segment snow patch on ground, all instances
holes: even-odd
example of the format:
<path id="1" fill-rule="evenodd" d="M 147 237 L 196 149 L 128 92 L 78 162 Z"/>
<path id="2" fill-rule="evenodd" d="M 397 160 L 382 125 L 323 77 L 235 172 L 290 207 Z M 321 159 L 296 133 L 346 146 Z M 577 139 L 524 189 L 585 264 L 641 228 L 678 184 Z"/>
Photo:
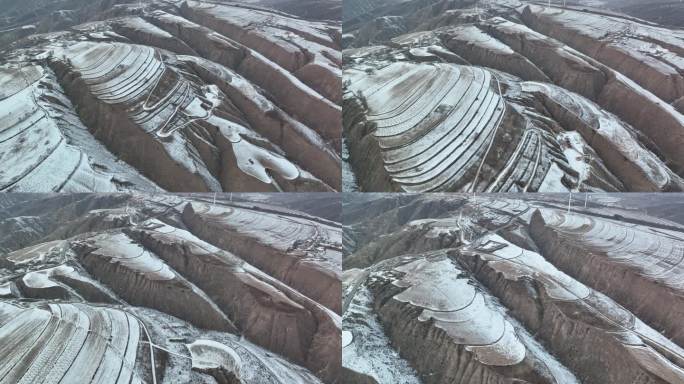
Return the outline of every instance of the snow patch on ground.
<path id="1" fill-rule="evenodd" d="M 422 384 L 417 374 L 392 346 L 390 340 L 385 334 L 377 316 L 373 312 L 371 294 L 364 285 L 358 290 L 347 311 L 343 317 L 343 328 L 349 343 L 343 343 L 342 359 L 343 366 L 355 371 L 375 378 L 379 384 Z"/>

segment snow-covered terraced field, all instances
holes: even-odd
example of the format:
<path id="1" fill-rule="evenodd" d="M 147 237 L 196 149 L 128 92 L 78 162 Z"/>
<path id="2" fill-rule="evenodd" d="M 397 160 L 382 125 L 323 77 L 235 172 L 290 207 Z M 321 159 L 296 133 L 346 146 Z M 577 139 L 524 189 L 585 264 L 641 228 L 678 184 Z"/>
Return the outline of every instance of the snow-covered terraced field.
<path id="1" fill-rule="evenodd" d="M 450 188 L 463 179 L 462 175 L 477 169 L 480 160 L 485 156 L 489 141 L 501 120 L 504 112 L 503 99 L 488 86 L 492 79 L 489 72 L 478 68 L 438 65 L 423 65 L 419 72 L 399 81 L 392 80 L 377 87 L 369 87 L 365 81 L 351 84 L 350 88 L 359 92 L 365 97 L 369 107 L 368 119 L 378 127 L 375 133 L 381 148 L 386 169 L 396 183 L 400 184 L 405 191 L 424 192 Z M 396 69 L 391 66 L 386 69 L 398 73 L 409 72 L 399 64 Z M 383 79 L 391 76 L 379 73 L 378 77 Z M 390 77 L 398 80 L 397 73 Z M 435 111 L 439 107 L 444 111 Z"/>
<path id="2" fill-rule="evenodd" d="M 531 192 L 599 191 L 680 191 L 684 186 L 684 158 L 680 149 L 684 143 L 684 85 L 681 74 L 684 35 L 676 30 L 614 12 L 598 9 L 583 1 L 568 7 L 542 5 L 536 2 L 509 0 L 490 2 L 458 1 L 433 3 L 417 0 L 390 2 L 357 1 L 356 12 L 345 13 L 343 21 L 344 38 L 343 127 L 349 155 L 344 155 L 353 172 L 344 183 L 362 191 L 444 191 Z"/>
<path id="3" fill-rule="evenodd" d="M 135 316 L 119 309 L 70 303 L 48 303 L 39 306 L 4 303 L 0 305 L 0 338 L 3 342 L 2 347 L 3 360 L 2 369 L 2 382 L 11 383 L 64 382 L 83 382 L 85 377 L 92 378 L 91 382 L 124 383 L 145 383 L 139 371 L 135 369 L 136 358 L 141 340 L 140 324 Z"/>
<path id="4" fill-rule="evenodd" d="M 90 194 L 36 195 L 12 195 L 3 202 L 0 225 L 29 226 L 34 230 L 14 239 L 0 238 L 0 373 L 1 383 L 91 382 L 96 383 L 334 383 L 339 382 L 341 351 L 340 282 L 341 270 L 341 231 L 339 223 L 271 204 L 261 196 L 258 203 L 250 203 L 250 195 L 227 196 Z M 198 230 L 197 224 L 216 216 L 214 225 Z M 282 236 L 281 230 L 296 224 L 295 230 Z M 307 194 L 290 197 L 290 201 L 307 199 Z M 34 217 L 34 221 L 16 222 L 19 217 Z M 252 211 L 261 221 L 246 220 Z M 245 232 L 229 232 L 237 226 Z"/>
<path id="5" fill-rule="evenodd" d="M 542 210 L 532 218 L 533 235 L 556 263 L 566 265 L 590 284 L 600 286 L 602 290 L 612 292 L 622 298 L 625 306 L 643 317 L 656 321 L 658 329 L 662 329 L 671 339 L 680 344 L 684 344 L 684 331 L 681 327 L 681 319 L 684 314 L 684 282 L 682 278 L 684 271 L 684 237 L 678 232 L 636 224 L 624 225 L 618 221 L 605 218 L 580 218 Z M 585 268 L 592 264 L 592 269 L 605 271 L 599 274 L 588 274 Z M 622 272 L 629 277 L 612 280 Z M 667 298 L 667 305 L 662 305 L 662 298 Z M 568 255 L 573 258 L 572 264 L 567 261 Z"/>
<path id="6" fill-rule="evenodd" d="M 684 326 L 681 321 L 684 273 L 681 244 L 684 240 L 684 225 L 645 213 L 640 207 L 647 203 L 650 210 L 658 206 L 648 194 L 629 198 L 629 203 L 619 194 L 575 197 L 568 212 L 568 196 L 560 194 L 499 195 L 445 194 L 416 196 L 386 195 L 370 200 L 358 199 L 351 193 L 345 199 L 344 231 L 353 241 L 343 261 L 343 376 L 346 383 L 554 383 L 681 383 L 684 379 Z"/>
<path id="7" fill-rule="evenodd" d="M 332 191 L 341 189 L 341 34 L 339 21 L 306 18 L 263 7 L 266 1 L 237 4 L 205 1 L 148 1 L 117 4 L 80 1 L 49 2 L 36 0 L 0 11 L 0 85 L 0 161 L 5 165 L 0 172 L 0 190 L 18 192 L 66 192 L 148 190 L 187 191 Z M 22 21 L 35 23 L 28 36 L 15 34 Z M 274 6 L 311 14 L 291 5 L 274 2 Z M 36 9 L 69 7 L 47 15 Z"/>
<path id="8" fill-rule="evenodd" d="M 277 212 L 235 207 L 213 207 L 206 203 L 196 204 L 187 205 L 183 213 L 186 222 L 201 238 L 220 247 L 242 255 L 244 259 L 274 277 L 287 283 L 302 293 L 313 298 L 335 312 L 340 312 L 341 268 L 342 242 L 341 233 L 336 223 L 321 219 L 314 221 L 305 217 L 287 217 Z"/>

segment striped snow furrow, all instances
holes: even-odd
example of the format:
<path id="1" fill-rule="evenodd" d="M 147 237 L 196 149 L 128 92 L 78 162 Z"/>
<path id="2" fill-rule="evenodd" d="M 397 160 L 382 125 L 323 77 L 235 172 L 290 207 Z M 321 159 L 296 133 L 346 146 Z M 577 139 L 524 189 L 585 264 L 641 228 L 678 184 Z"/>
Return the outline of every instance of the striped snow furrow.
<path id="1" fill-rule="evenodd" d="M 96 84 L 102 82 L 103 78 L 113 75 L 113 71 L 118 67 L 121 68 L 128 58 L 135 53 L 132 45 L 122 44 L 108 44 L 104 45 L 100 44 L 78 43 L 71 47 L 74 50 L 85 50 L 70 57 L 70 64 L 79 70 L 80 75 L 87 84 Z"/>
<path id="2" fill-rule="evenodd" d="M 288 247 L 295 241 L 301 241 L 318 238 L 318 228 L 314 225 L 305 222 L 296 218 L 282 216 L 275 214 L 239 208 L 228 208 L 224 209 L 216 208 L 210 208 L 209 210 L 200 214 L 210 220 L 226 224 L 234 228 L 241 233 L 261 238 L 265 243 L 275 246 L 279 248 Z"/>
<path id="3" fill-rule="evenodd" d="M 59 306 L 59 313 L 58 315 L 53 312 L 53 316 L 57 315 L 57 321 L 63 319 L 65 330 L 65 334 L 62 338 L 62 347 L 59 353 L 54 358 L 53 369 L 50 374 L 45 380 L 51 382 L 59 382 L 64 375 L 69 371 L 73 362 L 78 356 L 80 351 L 88 336 L 88 332 L 90 328 L 90 323 L 86 314 L 78 310 L 72 306 Z"/>
<path id="4" fill-rule="evenodd" d="M 467 91 L 457 98 L 453 108 L 449 111 L 447 116 L 429 127 L 430 130 L 416 140 L 398 148 L 387 149 L 383 152 L 384 158 L 390 172 L 396 172 L 416 166 L 420 162 L 420 158 L 414 158 L 429 151 L 437 152 L 449 143 L 449 141 L 462 135 L 463 131 L 468 128 L 468 124 L 475 120 L 480 110 L 481 105 L 495 100 L 494 92 L 489 92 L 486 85 L 490 79 L 483 70 L 475 70 L 486 76 L 475 76 L 475 82 L 458 88 Z"/>
<path id="5" fill-rule="evenodd" d="M 48 115 L 37 107 L 34 113 L 20 123 L 0 133 L 0 161 L 4 166 L 4 170 L 0 171 L 0 190 L 18 192 L 50 191 L 54 192 L 69 191 L 76 192 L 97 190 L 102 192 L 117 190 L 109 175 L 96 171 L 91 164 L 97 161 L 88 157 L 84 151 L 73 143 L 68 143 L 60 125 L 69 123 L 62 120 L 60 115 Z M 30 87 L 22 100 L 28 105 L 36 106 L 29 94 L 37 88 Z M 73 127 L 74 130 L 82 127 Z"/>
<path id="6" fill-rule="evenodd" d="M 85 378 L 92 378 L 102 362 L 105 352 L 109 347 L 108 338 L 112 336 L 110 320 L 105 311 L 101 310 L 92 311 L 87 307 L 81 307 L 77 309 L 81 311 L 88 317 L 90 325 L 88 335 L 78 355 L 74 360 L 62 379 L 63 383 L 76 382 Z M 105 378 L 105 381 L 111 382 L 112 378 Z"/>
<path id="7" fill-rule="evenodd" d="M 133 370 L 136 360 L 140 334 L 141 332 L 141 325 L 139 321 L 130 315 L 126 315 L 128 326 L 127 340 L 125 352 L 123 355 L 122 365 L 122 369 L 115 384 L 124 384 L 129 382 L 133 383 L 138 382 L 143 382 L 139 375 L 135 375 L 135 371 Z"/>
<path id="8" fill-rule="evenodd" d="M 0 173 L 0 190 L 21 192 L 38 190 L 47 186 L 52 191 L 61 191 L 80 168 L 80 175 L 93 173 L 88 164 L 83 162 L 83 153 L 75 147 L 69 145 L 53 117 L 48 115 L 34 100 L 34 93 L 38 89 L 32 85 L 13 96 L 0 102 L 0 161 L 3 165 L 3 169 Z M 90 182 L 101 186 L 103 190 L 108 190 L 108 186 L 104 185 L 96 178 L 90 178 Z M 11 105 L 21 105 L 19 117 L 15 118 L 17 114 Z M 71 184 L 77 190 L 85 190 L 86 188 Z"/>
<path id="9" fill-rule="evenodd" d="M 440 104 L 433 104 L 423 112 L 405 120 L 404 124 L 410 125 L 408 129 L 402 134 L 394 136 L 378 137 L 379 146 L 385 150 L 385 157 L 391 162 L 392 157 L 397 156 L 395 152 L 401 154 L 405 147 L 410 144 L 423 145 L 430 145 L 431 140 L 438 140 L 440 132 L 451 129 L 450 124 L 455 124 L 468 107 L 467 100 L 472 100 L 485 91 L 481 86 L 483 71 L 459 71 L 459 77 L 452 76 L 450 80 L 456 80 L 455 86 L 444 88 L 446 92 L 443 97 L 436 99 L 440 103 L 444 103 L 443 111 L 436 112 Z"/>
<path id="10" fill-rule="evenodd" d="M 395 164 L 389 164 L 385 167 L 390 173 L 395 174 L 397 178 L 408 179 L 423 175 L 427 177 L 414 180 L 418 182 L 425 182 L 451 165 L 446 161 L 459 158 L 461 154 L 465 153 L 478 138 L 482 137 L 482 133 L 488 133 L 486 128 L 492 128 L 499 118 L 493 115 L 496 108 L 501 108 L 502 101 L 490 94 L 484 98 L 483 109 L 471 110 L 464 117 L 468 120 L 468 124 L 460 124 L 454 127 L 458 130 L 453 130 L 442 136 L 439 141 L 421 151 L 414 154 L 410 152 L 412 156 Z M 428 173 L 429 170 L 434 170 L 432 174 Z"/>
<path id="11" fill-rule="evenodd" d="M 492 140 L 490 136 L 476 133 L 475 141 L 458 157 L 454 160 L 451 160 L 456 156 L 450 156 L 448 166 L 446 162 L 441 168 L 443 169 L 442 173 L 429 180 L 424 174 L 415 178 L 402 180 L 398 180 L 406 191 L 425 191 L 446 190 L 452 188 L 457 183 L 462 182 L 467 172 L 474 171 L 482 159 L 486 152 L 487 143 Z M 489 120 L 491 129 L 496 124 L 496 120 Z M 414 184 L 408 184 L 409 181 Z M 433 175 L 437 172 L 433 171 Z"/>
<path id="12" fill-rule="evenodd" d="M 98 95 L 102 95 L 110 93 L 114 95 L 116 90 L 123 88 L 131 83 L 131 80 L 135 80 L 149 68 L 150 64 L 154 62 L 154 48 L 134 45 L 131 48 L 131 53 L 116 67 L 112 71 L 105 74 L 103 78 L 99 78 L 95 81 L 89 82 L 91 93 Z"/>
<path id="13" fill-rule="evenodd" d="M 25 355 L 36 343 L 47 328 L 48 330 L 50 314 L 46 311 L 30 312 L 32 311 L 23 311 L 0 329 L 0 354 L 3 358 L 0 367 L 0 383 L 17 383 L 13 378 L 13 370 L 26 358 Z"/>
<path id="14" fill-rule="evenodd" d="M 15 370 L 13 377 L 11 376 L 10 380 L 18 383 L 33 383 L 37 382 L 54 383 L 59 381 L 65 372 L 53 368 L 54 361 L 60 354 L 64 348 L 64 341 L 69 339 L 75 330 L 75 324 L 78 324 L 80 312 L 76 311 L 72 311 L 73 307 L 50 304 L 49 309 L 52 313 L 53 318 L 48 323 L 48 328 L 42 333 L 39 341 L 35 343 L 34 348 L 24 357 L 24 366 L 22 370 Z"/>
<path id="15" fill-rule="evenodd" d="M 503 116 L 505 109 L 504 100 L 491 85 L 493 78 L 490 72 L 481 68 L 439 64 L 417 64 L 393 63 L 355 82 L 350 89 L 364 98 L 368 108 L 366 118 L 378 128 L 373 133 L 381 149 L 385 169 L 396 183 L 406 191 L 420 192 L 453 188 L 454 183 L 463 182 L 462 177 L 481 162 Z"/>
<path id="16" fill-rule="evenodd" d="M 413 136 L 407 131 L 414 129 L 417 125 L 423 121 L 441 105 L 452 102 L 459 93 L 462 88 L 457 86 L 461 80 L 461 71 L 448 70 L 438 72 L 439 76 L 434 77 L 431 86 L 426 89 L 417 88 L 414 92 L 415 101 L 410 105 L 392 116 L 381 120 L 379 117 L 370 117 L 370 120 L 377 124 L 378 130 L 374 133 L 376 137 L 384 139 L 392 139 L 392 136 L 398 136 L 403 137 L 406 133 L 409 137 Z M 425 96 L 434 94 L 434 96 Z M 398 96 L 394 99 L 400 99 Z"/>
<path id="17" fill-rule="evenodd" d="M 105 349 L 99 366 L 92 379 L 93 383 L 107 382 L 116 383 L 129 383 L 133 375 L 136 374 L 133 368 L 135 364 L 135 355 L 131 355 L 130 350 L 136 350 L 139 332 L 138 323 L 135 319 L 120 311 L 108 311 L 107 315 L 110 321 L 112 335 L 122 335 L 111 339 L 109 348 Z M 129 321 L 136 325 L 132 328 L 129 327 Z"/>
<path id="18" fill-rule="evenodd" d="M 378 129 L 377 135 L 388 136 L 399 134 L 395 126 L 414 113 L 428 113 L 434 101 L 432 97 L 432 93 L 439 93 L 439 88 L 444 87 L 444 81 L 451 71 L 426 67 L 415 75 L 410 77 L 367 98 L 367 102 L 371 111 L 368 115 L 369 120 L 376 122 Z"/>
<path id="19" fill-rule="evenodd" d="M 116 43 L 105 45 L 89 43 L 79 43 L 70 48 L 70 52 L 76 52 L 75 58 L 70 62 L 72 67 L 89 86 L 89 91 L 100 100 L 109 104 L 130 104 L 134 107 L 138 107 L 145 97 L 141 112 L 132 115 L 133 119 L 142 122 L 150 119 L 155 115 L 166 108 L 174 98 L 178 99 L 178 92 L 182 93 L 186 91 L 186 83 L 173 81 L 178 75 L 168 69 L 159 53 L 153 48 L 145 46 Z M 170 91 L 161 95 L 156 95 L 159 83 L 168 83 L 175 84 Z M 150 92 L 159 99 L 151 105 Z M 107 60 L 100 61 L 102 57 L 107 57 Z"/>
<path id="20" fill-rule="evenodd" d="M 73 106 L 49 69 L 41 69 L 42 75 L 32 83 L 25 82 L 26 86 L 21 90 L 0 101 L 0 163 L 4 164 L 0 172 L 0 190 L 10 192 L 85 192 L 90 191 L 109 192 L 130 188 L 117 182 L 122 181 L 129 181 L 138 188 L 149 188 L 151 184 L 126 164 L 119 161 L 98 141 L 92 135 L 73 110 Z"/>
<path id="21" fill-rule="evenodd" d="M 135 358 L 139 334 L 138 327 L 130 327 L 130 316 L 119 310 L 71 304 L 50 304 L 45 308 L 22 308 L 20 314 L 7 323 L 0 327 L 0 339 L 12 337 L 2 345 L 14 346 L 14 353 L 9 354 L 10 358 L 0 361 L 3 373 L 0 382 L 5 383 L 45 383 L 43 384 L 80 382 L 105 383 L 129 383 L 134 372 Z M 38 329 L 31 340 L 25 339 L 22 348 L 11 341 L 21 338 L 19 327 Z M 108 372 L 104 375 L 100 373 L 102 367 L 108 367 Z"/>
<path id="22" fill-rule="evenodd" d="M 118 90 L 112 90 L 109 92 L 99 94 L 95 93 L 99 99 L 109 104 L 130 103 L 138 100 L 150 92 L 154 92 L 154 88 L 150 88 L 154 82 L 161 81 L 165 73 L 165 69 L 160 61 L 155 60 L 153 65 L 148 68 L 145 73 L 138 74 L 127 84 L 125 88 Z"/>
<path id="23" fill-rule="evenodd" d="M 406 95 L 400 95 L 403 97 L 396 97 L 389 100 L 383 99 L 388 96 L 385 92 L 392 92 L 392 88 L 384 92 L 380 92 L 368 98 L 367 102 L 374 107 L 374 112 L 368 113 L 367 116 L 378 122 L 378 126 L 386 126 L 384 123 L 394 117 L 404 114 L 407 109 L 415 104 L 419 99 L 429 103 L 429 101 L 422 97 L 422 93 L 429 93 L 427 92 L 411 92 Z M 448 77 L 451 73 L 445 68 L 439 67 L 434 71 L 430 71 L 426 73 L 422 70 L 419 77 L 415 76 L 411 77 L 412 81 L 407 81 L 397 84 L 396 86 L 410 85 L 410 89 L 419 91 L 425 88 L 432 90 L 436 88 L 436 85 L 442 84 Z M 393 68 L 388 66 L 385 70 Z M 385 104 L 381 104 L 384 100 Z"/>
<path id="24" fill-rule="evenodd" d="M 187 106 L 194 92 L 190 84 L 179 74 L 165 65 L 161 56 L 153 47 L 115 43 L 108 46 L 89 43 L 82 43 L 70 48 L 76 52 L 81 51 L 71 63 L 74 69 L 89 86 L 89 91 L 100 100 L 109 104 L 129 104 L 133 109 L 129 112 L 131 120 L 142 127 L 149 133 L 170 126 L 179 115 L 179 111 Z M 106 61 L 100 61 L 102 57 L 111 57 Z M 114 61 L 115 65 L 103 64 Z M 168 84 L 173 85 L 167 90 Z"/>
<path id="25" fill-rule="evenodd" d="M 589 218 L 577 219 L 564 217 L 562 221 L 552 221 L 548 224 L 561 236 L 573 242 L 577 242 L 591 250 L 604 253 L 613 261 L 629 264 L 641 270 L 644 275 L 668 282 L 684 289 L 684 285 L 679 281 L 684 275 L 684 235 L 668 231 L 656 232 L 651 228 L 638 225 L 621 225 L 614 221 L 598 218 Z"/>
<path id="26" fill-rule="evenodd" d="M 392 175 L 394 179 L 408 191 L 430 191 L 442 188 L 448 188 L 451 183 L 461 181 L 463 175 L 470 169 L 478 164 L 485 152 L 487 145 L 503 111 L 503 100 L 499 96 L 487 98 L 486 112 L 482 113 L 478 112 L 460 134 L 426 161 L 412 161 L 414 167 L 399 171 Z"/>
<path id="27" fill-rule="evenodd" d="M 166 67 L 161 60 L 154 59 L 149 67 L 141 74 L 137 74 L 135 78 L 129 82 L 127 87 L 116 93 L 109 93 L 105 95 L 99 95 L 99 99 L 109 104 L 128 103 L 140 100 L 143 96 L 147 96 L 150 92 L 154 92 L 156 88 L 151 88 L 153 85 L 163 81 L 168 72 Z"/>
<path id="28" fill-rule="evenodd" d="M 113 104 L 133 100 L 148 88 L 154 80 L 159 78 L 163 73 L 162 62 L 156 59 L 148 47 L 148 54 L 143 65 L 133 68 L 126 73 L 121 75 L 114 80 L 100 84 L 96 87 L 91 85 L 91 92 L 101 100 Z"/>

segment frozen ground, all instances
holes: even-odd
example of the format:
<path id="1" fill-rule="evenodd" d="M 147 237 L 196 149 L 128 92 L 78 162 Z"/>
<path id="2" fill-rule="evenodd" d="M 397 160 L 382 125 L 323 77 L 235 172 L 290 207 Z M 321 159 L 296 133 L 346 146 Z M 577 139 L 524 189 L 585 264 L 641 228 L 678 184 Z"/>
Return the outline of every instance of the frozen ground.
<path id="1" fill-rule="evenodd" d="M 339 382 L 341 351 L 340 285 L 341 231 L 339 223 L 284 207 L 278 202 L 247 194 L 223 195 L 66 194 L 62 195 L 6 194 L 0 205 L 0 332 L 0 379 L 11 383 L 65 382 L 120 383 L 334 383 Z M 286 196 L 289 204 L 308 199 L 307 194 Z"/>
<path id="2" fill-rule="evenodd" d="M 0 8 L 0 86 L 0 163 L 0 190 L 12 192 L 167 191 L 332 191 L 341 189 L 341 63 L 339 18 L 327 18 L 335 14 L 337 6 L 332 1 L 317 13 L 287 1 L 253 1 L 233 3 L 194 1 L 139 1 L 121 2 L 70 0 L 56 1 L 32 0 L 24 2 L 5 1 Z"/>
<path id="3" fill-rule="evenodd" d="M 430 3 L 419 1 L 373 1 L 354 1 L 343 18 L 343 78 L 344 134 L 351 173 L 344 173 L 345 184 L 362 191 L 459 192 L 676 191 L 683 190 L 684 160 L 680 149 L 684 143 L 684 79 L 682 74 L 684 38 L 681 30 L 663 26 L 617 12 L 617 2 L 609 2 L 613 10 L 592 7 L 582 2 L 552 3 L 510 0 L 481 2 L 467 0 Z"/>
<path id="4" fill-rule="evenodd" d="M 684 226 L 661 216 L 657 207 L 670 207 L 684 197 L 677 193 L 658 203 L 652 195 L 586 194 L 494 194 L 376 195 L 371 199 L 345 195 L 343 282 L 343 373 L 348 383 L 490 383 L 494 382 L 559 383 L 681 383 L 684 378 L 684 328 L 680 320 L 684 313 L 684 256 Z"/>

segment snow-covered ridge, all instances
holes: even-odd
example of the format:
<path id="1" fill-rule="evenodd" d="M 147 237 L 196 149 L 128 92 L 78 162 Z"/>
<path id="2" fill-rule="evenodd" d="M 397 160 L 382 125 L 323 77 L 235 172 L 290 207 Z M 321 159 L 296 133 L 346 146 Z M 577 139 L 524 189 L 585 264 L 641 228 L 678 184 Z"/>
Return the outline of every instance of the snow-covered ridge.
<path id="1" fill-rule="evenodd" d="M 0 175 L 1 190 L 36 192 L 63 191 L 107 191 L 152 190 L 185 191 L 327 191 L 340 190 L 341 80 L 340 26 L 334 22 L 307 19 L 257 6 L 185 0 L 172 7 L 171 2 L 139 2 L 135 4 L 102 5 L 99 10 L 87 6 L 64 15 L 64 24 L 40 26 L 48 32 L 21 37 L 0 46 L 6 59 L 0 67 L 0 84 L 4 85 L 0 98 L 0 160 L 9 166 Z M 28 5 L 7 12 L 28 12 L 27 18 L 42 16 Z"/>
<path id="2" fill-rule="evenodd" d="M 11 251 L 0 256 L 0 349 L 7 358 L 0 362 L 0 372 L 13 382 L 46 382 L 66 375 L 71 382 L 113 383 L 126 382 L 224 382 L 228 377 L 246 384 L 336 383 L 340 372 L 341 336 L 340 300 L 341 228 L 316 221 L 312 216 L 274 206 L 258 197 L 260 212 L 249 208 L 250 195 L 240 195 L 240 203 L 232 203 L 232 195 L 217 195 L 208 203 L 204 195 L 40 194 L 5 202 L 0 218 L 0 223 L 33 228 L 32 232 L 17 231 L 16 239 L 0 238 L 0 248 Z M 289 200 L 306 199 L 307 194 L 295 194 Z M 203 220 L 216 222 L 198 229 Z M 252 220 L 266 215 L 270 218 L 264 221 Z M 269 264 L 258 257 L 267 254 Z M 37 216 L 18 216 L 19 211 Z M 279 213 L 264 214 L 264 209 Z"/>
<path id="3" fill-rule="evenodd" d="M 345 18 L 343 61 L 344 75 L 345 140 L 352 176 L 347 183 L 362 191 L 455 192 L 675 191 L 684 189 L 682 148 L 684 137 L 682 58 L 684 44 L 680 31 L 582 5 L 548 7 L 532 2 L 512 0 L 492 2 L 459 1 L 432 3 L 409 1 L 356 1 L 358 14 Z"/>
<path id="4" fill-rule="evenodd" d="M 352 214 L 344 229 L 356 240 L 353 251 L 344 257 L 343 288 L 343 373 L 350 382 L 392 383 L 397 382 L 453 382 L 484 383 L 514 381 L 555 384 L 560 383 L 599 382 L 608 384 L 658 382 L 676 384 L 684 380 L 684 328 L 680 320 L 684 309 L 682 280 L 684 274 L 681 242 L 684 238 L 683 226 L 663 218 L 657 207 L 669 209 L 677 198 L 657 203 L 649 194 L 566 195 L 546 194 L 435 194 L 409 197 L 386 194 L 370 200 L 349 200 L 345 206 Z M 640 209 L 646 203 L 651 215 Z"/>

